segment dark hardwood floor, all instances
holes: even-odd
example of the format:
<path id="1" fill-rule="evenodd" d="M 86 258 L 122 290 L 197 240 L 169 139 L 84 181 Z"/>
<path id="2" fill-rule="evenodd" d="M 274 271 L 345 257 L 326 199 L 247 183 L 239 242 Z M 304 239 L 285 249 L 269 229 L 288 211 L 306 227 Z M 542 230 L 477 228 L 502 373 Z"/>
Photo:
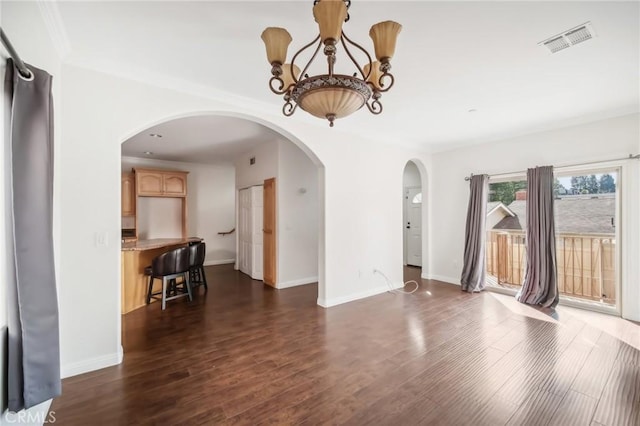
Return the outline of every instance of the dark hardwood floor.
<path id="1" fill-rule="evenodd" d="M 310 285 L 277 291 L 224 266 L 208 267 L 209 293 L 200 293 L 194 302 L 173 301 L 163 313 L 157 303 L 123 316 L 124 364 L 63 380 L 63 394 L 51 406 L 60 425 L 204 424 L 267 424 L 432 425 L 640 425 L 640 351 L 576 318 L 555 323 L 513 313 L 489 293 L 465 294 L 457 286 L 423 280 L 419 291 L 412 295 L 384 294 L 324 310 L 316 305 L 317 286 Z M 419 278 L 418 269 L 407 269 L 408 278 Z"/>

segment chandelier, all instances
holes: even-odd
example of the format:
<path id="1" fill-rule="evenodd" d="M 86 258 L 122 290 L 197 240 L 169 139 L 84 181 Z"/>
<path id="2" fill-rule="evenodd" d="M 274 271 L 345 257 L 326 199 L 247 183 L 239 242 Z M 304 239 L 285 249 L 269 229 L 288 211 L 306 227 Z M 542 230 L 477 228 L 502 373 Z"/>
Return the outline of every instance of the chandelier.
<path id="1" fill-rule="evenodd" d="M 332 128 L 336 119 L 346 117 L 366 105 L 371 113 L 378 114 L 382 113 L 381 95 L 393 86 L 394 82 L 390 61 L 394 54 L 397 37 L 403 26 L 393 21 L 380 22 L 372 26 L 369 33 L 374 45 L 376 61 L 372 60 L 366 49 L 351 40 L 342 29 L 343 23 L 349 20 L 348 10 L 351 0 L 314 0 L 313 15 L 319 27 L 319 36 L 296 52 L 290 63 L 285 63 L 288 47 L 292 40 L 291 36 L 285 28 L 270 27 L 264 30 L 261 37 L 265 44 L 272 75 L 268 85 L 276 95 L 283 95 L 284 103 L 282 111 L 285 116 L 292 116 L 298 106 L 313 116 L 328 120 Z M 355 67 L 351 75 L 333 73 L 339 43 Z M 307 72 L 324 44 L 323 52 L 327 60 L 327 73 L 309 76 Z M 315 50 L 302 71 L 295 63 L 300 54 L 315 46 Z M 350 49 L 356 49 L 364 53 L 368 61 L 361 67 Z"/>

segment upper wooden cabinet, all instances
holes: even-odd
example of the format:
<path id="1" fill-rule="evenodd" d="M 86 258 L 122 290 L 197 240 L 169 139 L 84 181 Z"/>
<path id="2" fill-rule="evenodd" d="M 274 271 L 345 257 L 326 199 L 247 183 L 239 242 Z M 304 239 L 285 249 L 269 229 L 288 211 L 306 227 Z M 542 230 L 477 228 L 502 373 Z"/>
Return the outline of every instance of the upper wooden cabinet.
<path id="1" fill-rule="evenodd" d="M 163 191 L 165 195 L 180 196 L 186 196 L 187 192 L 186 185 L 187 187 L 187 178 L 186 173 L 163 173 Z"/>
<path id="2" fill-rule="evenodd" d="M 121 216 L 135 216 L 136 210 L 135 183 L 135 179 L 133 173 L 123 173 L 121 179 Z"/>
<path id="3" fill-rule="evenodd" d="M 188 172 L 142 169 L 134 168 L 138 196 L 161 197 L 186 197 L 187 193 L 187 176 Z"/>

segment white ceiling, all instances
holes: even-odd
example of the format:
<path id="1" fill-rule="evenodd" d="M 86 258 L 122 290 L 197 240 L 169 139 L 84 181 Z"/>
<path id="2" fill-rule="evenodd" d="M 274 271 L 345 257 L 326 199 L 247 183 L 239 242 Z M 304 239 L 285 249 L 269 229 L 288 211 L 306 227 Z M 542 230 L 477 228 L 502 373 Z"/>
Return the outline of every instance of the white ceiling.
<path id="1" fill-rule="evenodd" d="M 279 134 L 260 124 L 239 118 L 206 115 L 182 118 L 169 121 L 152 127 L 134 136 L 122 144 L 122 156 L 150 158 L 164 160 L 211 164 L 215 163 L 232 162 L 258 144 L 283 138 Z M 160 138 L 151 136 L 151 134 L 162 135 Z M 153 152 L 150 155 L 144 152 Z"/>
<path id="2" fill-rule="evenodd" d="M 350 10 L 351 19 L 343 28 L 352 39 L 371 49 L 368 28 L 378 21 L 393 19 L 403 24 L 393 65 L 397 85 L 383 96 L 384 112 L 378 117 L 364 110 L 337 122 L 336 126 L 347 131 L 365 133 L 393 142 L 414 144 L 429 149 L 440 150 L 631 113 L 639 111 L 639 2 L 369 2 L 354 0 Z M 289 55 L 315 37 L 317 27 L 311 13 L 312 0 L 291 2 L 148 2 L 57 2 L 71 49 L 67 61 L 97 68 L 116 68 L 122 71 L 143 69 L 269 103 L 274 112 L 280 111 L 281 99 L 270 92 L 267 86 L 270 72 L 260 35 L 266 26 L 285 26 L 294 38 Z M 552 55 L 536 44 L 542 40 L 590 20 L 597 34 L 594 39 Z M 348 62 L 339 57 L 339 66 Z"/>

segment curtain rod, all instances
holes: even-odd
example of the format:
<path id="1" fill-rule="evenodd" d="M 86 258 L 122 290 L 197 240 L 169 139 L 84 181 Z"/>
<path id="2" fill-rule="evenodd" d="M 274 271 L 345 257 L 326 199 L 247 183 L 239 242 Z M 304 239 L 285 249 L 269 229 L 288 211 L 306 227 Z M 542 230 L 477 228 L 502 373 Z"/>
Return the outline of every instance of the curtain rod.
<path id="1" fill-rule="evenodd" d="M 629 153 L 629 156 L 620 158 L 605 160 L 587 162 L 558 166 L 559 167 L 571 167 L 589 165 L 596 164 L 613 161 L 617 161 L 635 159 L 640 159 L 640 154 L 634 155 Z M 520 170 L 518 171 L 508 172 L 496 174 L 492 175 L 495 176 L 507 175 L 514 174 L 523 173 L 525 172 Z M 473 174 L 464 178 L 465 181 L 470 181 Z"/>
<path id="2" fill-rule="evenodd" d="M 6 35 L 4 31 L 0 27 L 0 40 L 5 47 L 11 57 L 12 57 L 17 68 L 22 77 L 26 79 L 30 79 L 34 76 L 32 73 L 21 59 Z"/>

